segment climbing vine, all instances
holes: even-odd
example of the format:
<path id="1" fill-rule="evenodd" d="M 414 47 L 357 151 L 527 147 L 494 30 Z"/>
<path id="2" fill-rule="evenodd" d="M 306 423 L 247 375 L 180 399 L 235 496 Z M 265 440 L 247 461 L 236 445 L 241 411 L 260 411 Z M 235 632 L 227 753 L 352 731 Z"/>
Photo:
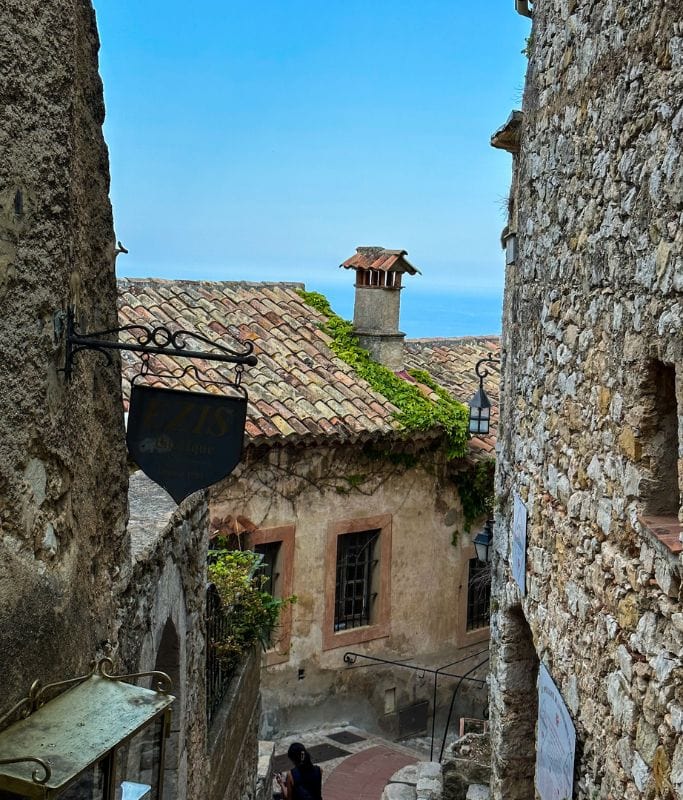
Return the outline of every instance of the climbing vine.
<path id="1" fill-rule="evenodd" d="M 486 514 L 491 514 L 493 510 L 495 461 L 491 458 L 478 463 L 472 468 L 455 474 L 454 479 L 458 489 L 459 495 L 463 509 L 464 525 L 465 532 L 470 531 L 472 524 Z"/>
<path id="2" fill-rule="evenodd" d="M 436 400 L 426 397 L 417 385 L 404 380 L 389 369 L 374 361 L 368 352 L 359 345 L 352 324 L 334 313 L 327 299 L 320 293 L 300 290 L 299 294 L 306 303 L 327 317 L 321 328 L 331 339 L 330 347 L 337 356 L 346 363 L 377 392 L 381 394 L 398 409 L 396 419 L 405 431 L 425 431 L 438 426 L 444 430 L 447 440 L 447 456 L 452 459 L 464 456 L 467 451 L 468 429 L 468 412 L 465 406 L 454 399 L 424 371 L 414 370 L 410 373 L 415 379 L 432 390 L 436 396 Z"/>

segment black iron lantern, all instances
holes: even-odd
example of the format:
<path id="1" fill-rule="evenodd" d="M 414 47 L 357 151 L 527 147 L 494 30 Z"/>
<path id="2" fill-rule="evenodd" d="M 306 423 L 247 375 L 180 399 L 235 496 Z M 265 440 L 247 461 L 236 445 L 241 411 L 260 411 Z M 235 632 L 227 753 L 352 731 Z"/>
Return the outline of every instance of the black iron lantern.
<path id="1" fill-rule="evenodd" d="M 493 520 L 487 520 L 482 530 L 474 537 L 473 542 L 478 560 L 484 563 L 488 563 L 491 558 L 491 551 L 493 539 Z"/>
<path id="2" fill-rule="evenodd" d="M 490 374 L 488 370 L 482 367 L 483 364 L 488 364 L 499 363 L 499 359 L 490 353 L 487 357 L 478 361 L 475 367 L 475 371 L 479 379 L 479 387 L 472 398 L 469 402 L 470 411 L 469 420 L 469 433 L 477 435 L 485 435 L 489 434 L 491 414 L 491 403 L 483 387 L 484 378 Z"/>
<path id="3" fill-rule="evenodd" d="M 469 425 L 469 430 L 471 434 L 488 434 L 490 426 L 490 421 L 491 403 L 483 388 L 483 379 L 482 383 L 477 391 L 469 403 L 470 408 Z"/>

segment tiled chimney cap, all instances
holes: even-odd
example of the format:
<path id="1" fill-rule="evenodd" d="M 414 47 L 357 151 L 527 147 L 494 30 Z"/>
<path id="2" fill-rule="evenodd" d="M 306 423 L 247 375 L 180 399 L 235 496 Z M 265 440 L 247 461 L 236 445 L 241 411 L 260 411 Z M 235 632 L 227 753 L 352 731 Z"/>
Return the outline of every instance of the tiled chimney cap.
<path id="1" fill-rule="evenodd" d="M 405 257 L 408 251 L 388 249 L 377 246 L 364 246 L 356 248 L 356 253 L 339 266 L 348 269 L 378 270 L 385 272 L 406 272 L 412 275 L 421 273 Z"/>

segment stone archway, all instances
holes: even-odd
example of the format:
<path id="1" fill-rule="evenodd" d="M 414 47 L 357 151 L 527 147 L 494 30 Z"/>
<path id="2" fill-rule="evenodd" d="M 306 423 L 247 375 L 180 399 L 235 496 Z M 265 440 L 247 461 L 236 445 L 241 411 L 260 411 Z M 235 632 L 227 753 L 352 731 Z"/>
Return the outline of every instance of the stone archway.
<path id="1" fill-rule="evenodd" d="M 173 619 L 169 616 L 165 623 L 157 651 L 154 669 L 168 674 L 173 683 L 173 693 L 176 698 L 176 709 L 183 709 L 183 698 L 184 682 L 181 678 L 181 653 L 180 640 Z M 174 713 L 171 718 L 171 727 L 166 743 L 166 754 L 165 763 L 163 800 L 179 800 L 179 778 L 178 773 L 181 735 L 181 713 Z"/>
<path id="2" fill-rule="evenodd" d="M 536 727 L 538 716 L 537 678 L 539 667 L 539 659 L 534 646 L 531 630 L 521 608 L 516 606 L 499 610 L 491 637 L 492 666 L 490 694 L 492 769 L 491 781 L 492 795 L 499 800 L 527 800 L 534 797 L 534 779 L 536 756 Z"/>

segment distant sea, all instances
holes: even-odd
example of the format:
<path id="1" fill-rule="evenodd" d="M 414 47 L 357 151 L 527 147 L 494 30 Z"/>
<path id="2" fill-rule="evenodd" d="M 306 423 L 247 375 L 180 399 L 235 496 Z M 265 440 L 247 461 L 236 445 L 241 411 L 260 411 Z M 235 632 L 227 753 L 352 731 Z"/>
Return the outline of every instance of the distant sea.
<path id="1" fill-rule="evenodd" d="M 502 299 L 502 289 L 486 290 L 474 290 L 430 292 L 413 290 L 408 286 L 401 293 L 400 329 L 410 338 L 478 336 L 501 333 Z M 353 288 L 337 286 L 318 289 L 326 295 L 335 311 L 346 319 L 353 319 Z M 307 289 L 315 288 L 307 284 Z"/>

